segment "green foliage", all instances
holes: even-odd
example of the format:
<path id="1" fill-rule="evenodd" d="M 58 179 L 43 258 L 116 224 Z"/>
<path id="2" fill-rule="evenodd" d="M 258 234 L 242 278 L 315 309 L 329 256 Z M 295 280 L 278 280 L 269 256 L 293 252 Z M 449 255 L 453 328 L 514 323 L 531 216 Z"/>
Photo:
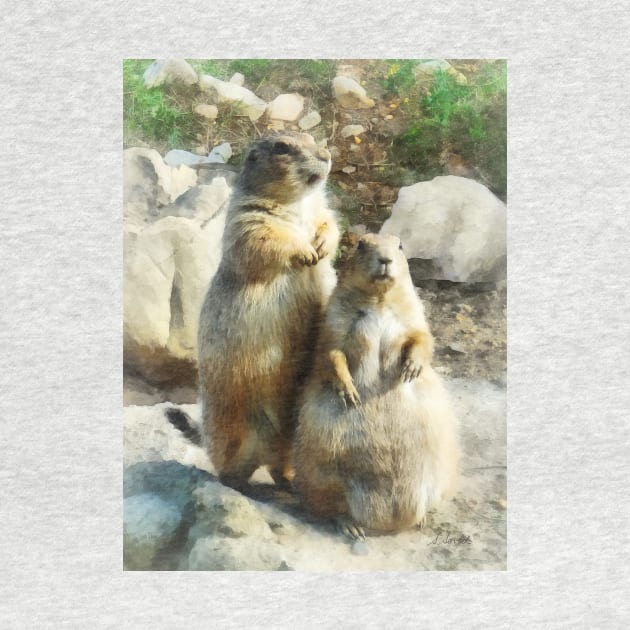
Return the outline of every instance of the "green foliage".
<path id="1" fill-rule="evenodd" d="M 461 84 L 454 75 L 437 70 L 430 85 L 423 92 L 415 84 L 407 90 L 401 87 L 400 94 L 403 98 L 403 106 L 410 120 L 409 128 L 394 139 L 393 159 L 398 163 L 415 169 L 427 179 L 444 172 L 444 153 L 459 155 L 464 163 L 476 166 L 480 175 L 497 195 L 505 200 L 507 192 L 506 179 L 507 139 L 507 83 L 506 66 L 504 62 L 486 63 L 468 77 L 468 83 Z M 399 77 L 403 71 L 401 66 L 391 77 Z"/>
<path id="2" fill-rule="evenodd" d="M 417 63 L 417 60 L 407 59 L 401 59 L 399 60 L 388 60 L 389 66 L 387 74 L 382 83 L 389 93 L 396 94 L 410 90 L 413 86 L 415 82 L 415 78 L 413 70 Z"/>

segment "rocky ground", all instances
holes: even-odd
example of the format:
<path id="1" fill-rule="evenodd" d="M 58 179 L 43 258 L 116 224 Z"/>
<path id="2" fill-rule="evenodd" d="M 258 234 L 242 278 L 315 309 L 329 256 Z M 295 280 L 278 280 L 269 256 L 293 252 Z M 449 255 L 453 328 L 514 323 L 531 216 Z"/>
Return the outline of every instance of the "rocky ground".
<path id="1" fill-rule="evenodd" d="M 246 496 L 219 484 L 205 453 L 189 441 L 165 419 L 164 411 L 171 403 L 146 406 L 126 406 L 124 412 L 124 462 L 125 568 L 129 570 L 307 570 L 326 571 L 349 570 L 494 570 L 506 568 L 506 481 L 505 388 L 482 380 L 452 379 L 448 383 L 460 421 L 464 454 L 460 489 L 455 498 L 432 511 L 425 527 L 389 535 L 369 536 L 365 542 L 352 542 L 336 532 L 330 523 L 317 521 L 304 512 L 295 496 L 285 491 L 276 490 L 264 468 L 255 473 L 251 490 Z M 182 405 L 185 411 L 198 419 L 197 405 Z"/>

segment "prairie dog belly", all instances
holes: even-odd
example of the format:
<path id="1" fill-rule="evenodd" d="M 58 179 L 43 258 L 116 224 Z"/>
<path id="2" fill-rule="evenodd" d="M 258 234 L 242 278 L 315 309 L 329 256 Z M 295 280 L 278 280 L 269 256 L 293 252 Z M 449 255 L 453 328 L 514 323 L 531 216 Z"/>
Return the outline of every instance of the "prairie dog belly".
<path id="1" fill-rule="evenodd" d="M 357 388 L 364 397 L 385 393 L 400 380 L 400 366 L 401 338 L 405 330 L 402 324 L 389 309 L 379 312 L 369 309 L 361 312 L 355 323 L 347 344 L 346 350 L 350 372 Z"/>

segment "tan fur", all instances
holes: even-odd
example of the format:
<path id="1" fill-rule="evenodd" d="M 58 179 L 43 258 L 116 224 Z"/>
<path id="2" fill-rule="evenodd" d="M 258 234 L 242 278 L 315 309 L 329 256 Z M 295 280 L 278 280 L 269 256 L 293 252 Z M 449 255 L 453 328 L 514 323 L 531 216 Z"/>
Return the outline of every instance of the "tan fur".
<path id="1" fill-rule="evenodd" d="M 259 465 L 268 465 L 276 481 L 290 474 L 289 461 L 296 414 L 295 409 L 297 393 L 311 360 L 316 330 L 336 280 L 330 259 L 337 248 L 339 233 L 334 215 L 327 207 L 323 186 L 330 167 L 330 154 L 317 146 L 308 134 L 282 135 L 264 138 L 250 148 L 229 209 L 223 241 L 222 261 L 207 293 L 200 317 L 199 342 L 199 372 L 203 422 L 211 459 L 224 482 L 234 486 L 244 483 Z"/>
<path id="2" fill-rule="evenodd" d="M 459 452 L 456 424 L 444 386 L 430 365 L 433 343 L 421 302 L 415 292 L 399 239 L 392 236 L 365 235 L 341 272 L 339 282 L 330 300 L 316 353 L 314 370 L 305 385 L 295 442 L 295 484 L 308 508 L 320 517 L 349 517 L 357 526 L 382 531 L 393 531 L 424 522 L 427 510 L 452 494 L 456 480 Z"/>

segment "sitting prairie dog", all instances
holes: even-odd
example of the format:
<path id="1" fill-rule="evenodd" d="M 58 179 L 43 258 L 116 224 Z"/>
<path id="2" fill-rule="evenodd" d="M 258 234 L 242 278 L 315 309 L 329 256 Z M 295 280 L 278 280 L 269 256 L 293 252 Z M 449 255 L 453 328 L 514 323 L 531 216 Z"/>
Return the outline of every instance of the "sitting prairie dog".
<path id="1" fill-rule="evenodd" d="M 315 332 L 337 279 L 331 261 L 337 248 L 339 232 L 334 215 L 325 202 L 324 185 L 331 166 L 329 151 L 317 146 L 309 134 L 282 134 L 262 138 L 250 147 L 229 207 L 224 235 L 222 260 L 209 288 L 201 311 L 198 340 L 199 378 L 203 425 L 202 437 L 209 448 L 209 454 L 222 482 L 233 487 L 242 487 L 258 466 L 267 465 L 276 483 L 290 476 L 290 453 L 296 418 L 296 398 L 311 360 L 315 342 Z"/>
<path id="2" fill-rule="evenodd" d="M 444 386 L 430 365 L 434 343 L 424 316 L 423 306 L 414 289 L 398 237 L 368 234 L 362 237 L 340 274 L 339 282 L 330 299 L 316 353 L 314 368 L 305 385 L 295 441 L 295 484 L 306 506 L 317 516 L 335 519 L 344 533 L 354 538 L 364 536 L 364 528 L 382 531 L 393 531 L 424 523 L 427 510 L 453 493 L 457 475 L 459 449 L 456 424 Z"/>

